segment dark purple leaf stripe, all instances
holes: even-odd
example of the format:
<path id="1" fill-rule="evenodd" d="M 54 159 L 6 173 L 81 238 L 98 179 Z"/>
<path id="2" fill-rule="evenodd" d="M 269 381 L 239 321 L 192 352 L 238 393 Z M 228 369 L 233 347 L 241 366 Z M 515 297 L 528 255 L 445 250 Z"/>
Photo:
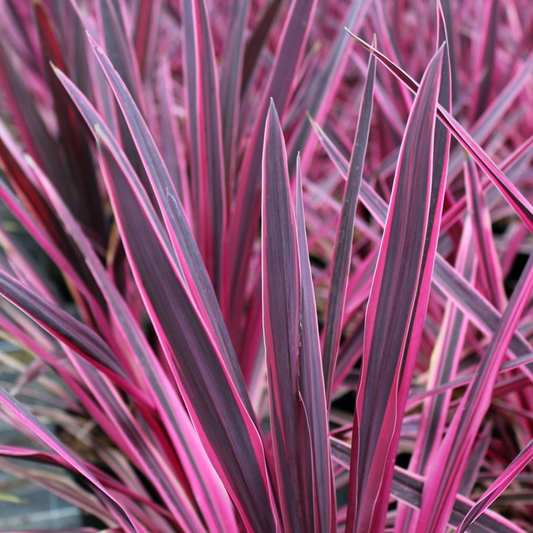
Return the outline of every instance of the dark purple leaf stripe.
<path id="1" fill-rule="evenodd" d="M 485 108 L 486 109 L 493 83 L 494 62 L 495 58 L 497 33 L 497 20 L 499 0 L 491 0 L 484 8 L 485 18 L 482 53 L 479 58 L 479 63 L 477 70 L 483 78 L 480 86 L 477 92 L 473 97 L 472 108 L 474 112 L 474 117 L 480 116 Z"/>
<path id="2" fill-rule="evenodd" d="M 184 150 L 183 141 L 180 134 L 176 119 L 173 114 L 168 110 L 173 110 L 176 106 L 175 100 L 172 89 L 172 81 L 169 62 L 165 58 L 162 62 L 158 72 L 158 95 L 160 103 L 161 152 L 170 177 L 174 185 L 187 216 L 191 221 L 191 209 L 190 188 L 184 158 Z"/>
<path id="3" fill-rule="evenodd" d="M 225 51 L 224 60 L 221 66 L 220 89 L 220 95 L 222 130 L 222 135 L 224 154 L 227 206 L 231 205 L 235 189 L 235 178 L 237 155 L 237 139 L 239 124 L 241 97 L 240 98 L 243 74 L 244 48 L 246 22 L 250 11 L 250 0 L 237 0 L 234 4 L 231 25 Z"/>
<path id="4" fill-rule="evenodd" d="M 96 7 L 98 33 L 94 32 L 86 17 L 84 18 L 88 36 L 97 36 L 110 56 L 110 60 L 128 89 L 141 113 L 146 114 L 144 97 L 138 64 L 135 58 L 135 50 L 127 32 L 123 15 L 125 8 L 123 0 L 96 0 L 94 3 Z M 121 141 L 121 145 L 139 176 L 143 184 L 148 188 L 147 178 L 143 171 L 133 140 L 123 119 L 117 112 L 112 96 L 105 82 L 105 78 L 98 68 L 94 67 L 93 82 L 95 86 L 94 91 L 100 102 L 100 110 L 107 120 L 106 124 Z"/>
<path id="5" fill-rule="evenodd" d="M 147 77 L 152 72 L 159 19 L 163 3 L 162 0 L 141 0 L 136 15 L 135 33 L 133 38 L 135 50 L 140 72 Z"/>
<path id="6" fill-rule="evenodd" d="M 273 24 L 280 8 L 283 3 L 282 0 L 271 0 L 264 8 L 259 19 L 246 43 L 245 52 L 243 60 L 243 79 L 242 83 L 241 94 L 244 95 L 254 72 L 259 58 L 263 49 L 269 33 L 272 29 Z"/>
<path id="7" fill-rule="evenodd" d="M 99 0 L 97 4 L 97 12 L 100 19 L 102 31 L 101 38 L 105 44 L 105 48 L 110 58 L 112 63 L 120 74 L 121 78 L 134 98 L 137 106 L 144 111 L 144 104 L 142 94 L 142 86 L 138 68 L 138 64 L 134 59 L 135 54 L 133 46 L 129 41 L 121 12 L 123 8 L 122 0 Z"/>
<path id="8" fill-rule="evenodd" d="M 350 267 L 355 214 L 363 173 L 364 162 L 368 143 L 372 112 L 372 105 L 376 68 L 376 62 L 371 53 L 361 102 L 357 127 L 348 172 L 341 212 L 337 228 L 335 246 L 333 254 L 329 293 L 324 330 L 323 363 L 327 402 L 331 402 L 331 393 L 343 322 L 343 318 Z"/>

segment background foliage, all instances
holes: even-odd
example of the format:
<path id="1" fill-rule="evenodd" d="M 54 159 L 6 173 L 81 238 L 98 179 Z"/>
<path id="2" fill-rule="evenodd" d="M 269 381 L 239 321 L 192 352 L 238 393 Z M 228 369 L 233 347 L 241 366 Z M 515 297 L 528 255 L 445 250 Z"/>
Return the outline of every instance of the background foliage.
<path id="1" fill-rule="evenodd" d="M 3 205 L 0 229 L 0 330 L 19 352 L 0 354 L 0 364 L 19 376 L 0 388 L 1 415 L 34 442 L 33 448 L 0 446 L 0 468 L 43 486 L 99 519 L 102 529 L 117 532 L 381 532 L 412 533 L 533 531 L 533 349 L 532 187 L 533 181 L 533 5 L 527 0 L 321 0 L 0 0 L 0 199 Z"/>

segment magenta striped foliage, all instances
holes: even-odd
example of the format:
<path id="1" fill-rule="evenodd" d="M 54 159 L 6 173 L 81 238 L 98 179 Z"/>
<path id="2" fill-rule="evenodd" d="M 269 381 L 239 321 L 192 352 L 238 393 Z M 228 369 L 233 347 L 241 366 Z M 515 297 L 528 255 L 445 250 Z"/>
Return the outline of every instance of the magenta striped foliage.
<path id="1" fill-rule="evenodd" d="M 0 445 L 0 470 L 45 488 L 91 515 L 102 526 L 80 530 L 125 533 L 337 533 L 418 533 L 473 532 L 524 533 L 533 529 L 533 258 L 533 83 L 533 5 L 527 0 L 416 0 L 234 0 L 0 0 L 0 331 L 9 350 L 0 351 L 0 416 L 25 435 L 25 446 Z"/>

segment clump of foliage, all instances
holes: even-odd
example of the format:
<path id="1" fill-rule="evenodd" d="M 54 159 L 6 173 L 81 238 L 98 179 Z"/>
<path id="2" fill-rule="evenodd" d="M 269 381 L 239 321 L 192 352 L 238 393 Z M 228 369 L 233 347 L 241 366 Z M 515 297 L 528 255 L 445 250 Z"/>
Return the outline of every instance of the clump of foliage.
<path id="1" fill-rule="evenodd" d="M 416 0 L 233 0 L 0 0 L 0 197 L 3 207 L 0 229 L 0 331 L 19 351 L 0 354 L 0 364 L 18 376 L 0 388 L 1 415 L 34 442 L 33 447 L 0 446 L 0 468 L 38 484 L 79 506 L 113 532 L 255 532 L 442 533 L 448 531 L 523 533 L 533 529 L 533 346 L 532 186 L 533 182 L 533 6 L 529 0 Z"/>

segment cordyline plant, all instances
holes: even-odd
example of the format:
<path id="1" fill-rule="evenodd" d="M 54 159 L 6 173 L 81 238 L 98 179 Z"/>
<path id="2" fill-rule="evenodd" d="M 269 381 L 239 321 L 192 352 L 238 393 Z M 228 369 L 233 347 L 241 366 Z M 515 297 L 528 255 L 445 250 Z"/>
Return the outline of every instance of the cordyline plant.
<path id="1" fill-rule="evenodd" d="M 28 447 L 0 445 L 0 469 L 44 487 L 98 519 L 102 529 L 117 532 L 443 533 L 450 531 L 521 533 L 533 530 L 533 310 L 533 238 L 533 83 L 533 4 L 528 0 L 419 0 L 234 0 L 0 0 L 0 199 L 3 205 L 0 229 L 0 331 L 14 349 L 0 354 L 4 377 L 0 392 L 1 416 L 29 438 Z"/>

